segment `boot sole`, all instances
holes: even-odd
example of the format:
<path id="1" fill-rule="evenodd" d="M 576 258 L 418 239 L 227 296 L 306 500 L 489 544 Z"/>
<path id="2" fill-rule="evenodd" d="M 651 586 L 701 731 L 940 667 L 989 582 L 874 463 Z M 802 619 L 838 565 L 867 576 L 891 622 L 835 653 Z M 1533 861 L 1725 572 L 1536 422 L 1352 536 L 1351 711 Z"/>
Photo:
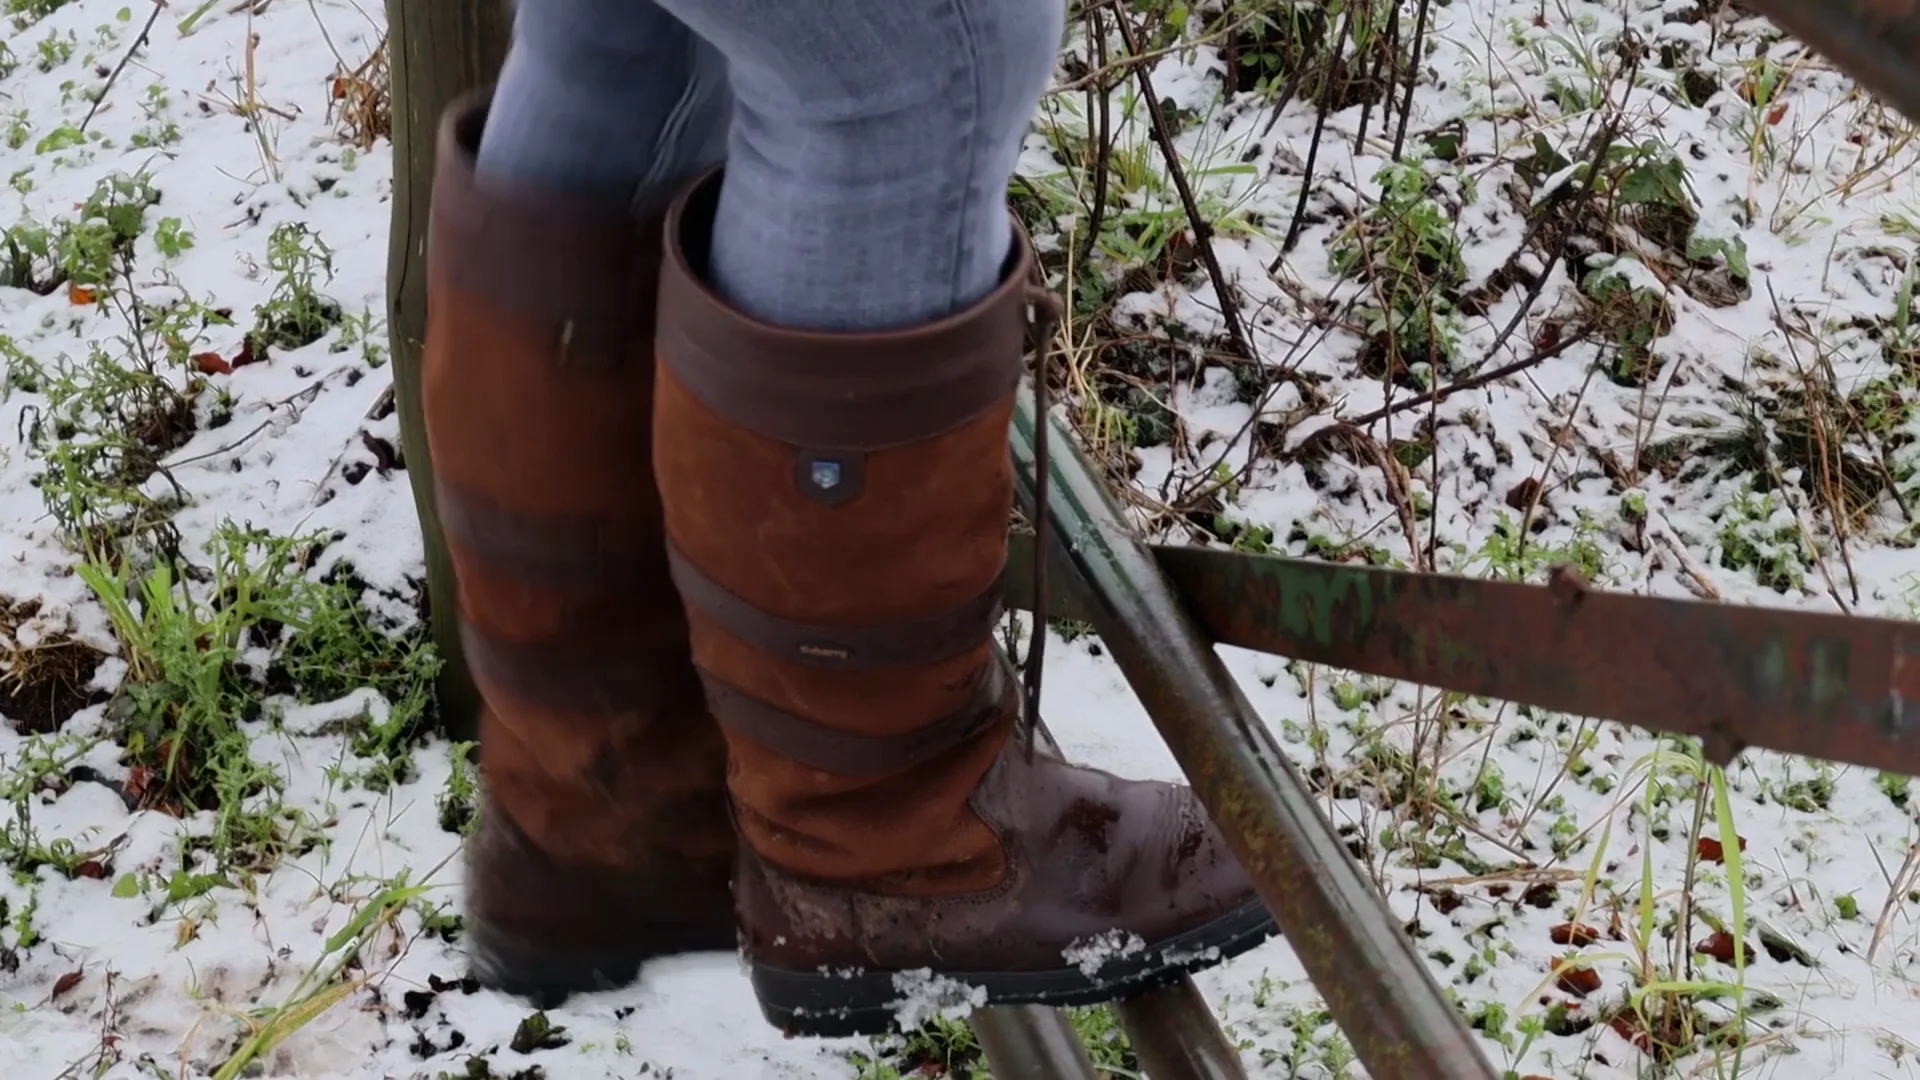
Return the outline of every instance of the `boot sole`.
<path id="1" fill-rule="evenodd" d="M 701 931 L 677 924 L 633 927 L 627 943 L 595 949 L 556 949 L 478 927 L 468 929 L 469 972 L 483 988 L 526 999 L 540 1009 L 556 1008 L 574 995 L 618 990 L 635 983 L 645 963 L 671 957 L 704 953 L 738 953 L 738 934 L 730 931 L 724 938 L 710 930 Z"/>
<path id="2" fill-rule="evenodd" d="M 882 1035 L 902 1030 L 896 1015 L 909 1000 L 937 1001 L 941 1007 L 971 1004 L 975 1007 L 1021 1005 L 1065 1007 L 1097 1005 L 1155 989 L 1238 956 L 1278 934 L 1278 926 L 1265 905 L 1256 900 L 1228 914 L 1134 954 L 1111 958 L 1091 977 L 1079 966 L 1016 972 L 943 972 L 928 980 L 923 973 L 848 969 L 801 972 L 752 963 L 750 976 L 766 1020 L 790 1035 L 831 1038 Z"/>

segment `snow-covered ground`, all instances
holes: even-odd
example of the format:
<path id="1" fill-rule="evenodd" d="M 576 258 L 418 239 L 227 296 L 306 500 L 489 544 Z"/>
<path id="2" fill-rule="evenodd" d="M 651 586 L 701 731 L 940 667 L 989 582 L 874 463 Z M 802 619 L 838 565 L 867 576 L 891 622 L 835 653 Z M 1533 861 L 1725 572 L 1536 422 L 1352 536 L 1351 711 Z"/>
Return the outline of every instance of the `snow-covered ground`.
<path id="1" fill-rule="evenodd" d="M 173 1077 L 863 1077 L 984 1069 L 962 1024 L 877 1042 L 786 1041 L 761 1020 L 736 962 L 660 964 L 635 989 L 578 999 L 548 1016 L 461 984 L 459 828 L 471 809 L 472 773 L 458 747 L 403 739 L 426 674 L 412 624 L 423 565 L 390 391 L 382 314 L 391 181 L 388 143 L 361 135 L 360 95 L 379 86 L 382 14 L 341 0 L 165 7 L 118 76 L 153 8 L 110 0 L 9 0 L 0 71 L 0 689 L 0 1002 L 0 1076 Z M 1076 31 L 1015 192 L 1077 302 L 1064 361 L 1072 418 L 1105 461 L 1131 470 L 1143 526 L 1272 550 L 1530 580 L 1566 559 L 1616 589 L 1908 617 L 1920 335 L 1908 322 L 1919 224 L 1913 130 L 1764 23 L 1689 1 L 1463 0 L 1431 7 L 1401 166 L 1390 166 L 1401 108 L 1365 88 L 1388 32 L 1380 3 L 1352 31 L 1368 58 L 1337 78 L 1296 242 L 1281 260 L 1327 83 L 1314 65 L 1276 117 L 1271 102 L 1345 16 L 1285 24 L 1275 0 L 1164 6 L 1132 27 L 1205 215 L 1236 322 L 1195 250 L 1109 13 L 1104 51 Z M 1235 652 L 1231 663 L 1502 1068 L 1519 1077 L 1915 1075 L 1920 837 L 1906 778 L 1753 752 L 1722 776 L 1683 743 L 1577 719 L 1454 698 Z M 1362 1076 L 1283 940 L 1199 979 L 1257 1076 Z M 1178 772 L 1098 644 L 1062 626 L 1045 682 L 1049 723 L 1071 755 L 1138 776 Z M 1376 409 L 1538 354 L 1513 375 L 1378 420 Z M 1133 1069 L 1104 1010 L 1076 1016 L 1118 1077 Z M 1093 161 L 1108 166 L 1096 261 L 1083 267 Z M 153 553 L 173 550 L 204 571 L 192 582 L 140 581 Z M 1085 89 L 1109 74 L 1106 155 L 1088 149 L 1103 122 Z M 1608 165 L 1589 196 L 1585 163 L 1604 143 Z"/>

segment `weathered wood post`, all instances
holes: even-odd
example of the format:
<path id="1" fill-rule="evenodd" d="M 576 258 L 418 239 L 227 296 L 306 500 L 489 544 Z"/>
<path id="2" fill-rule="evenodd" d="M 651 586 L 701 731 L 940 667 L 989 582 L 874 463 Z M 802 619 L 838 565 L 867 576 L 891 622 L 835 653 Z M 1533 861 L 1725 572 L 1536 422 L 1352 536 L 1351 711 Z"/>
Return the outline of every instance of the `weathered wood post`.
<path id="1" fill-rule="evenodd" d="M 435 691 L 446 735 L 456 739 L 473 739 L 479 708 L 478 696 L 467 670 L 455 622 L 452 570 L 432 497 L 432 469 L 420 399 L 420 359 L 426 319 L 425 238 L 434 171 L 435 132 L 440 114 L 456 96 L 496 79 L 508 45 L 512 12 L 501 0 L 386 0 L 392 121 L 393 187 L 387 289 L 388 323 L 403 452 L 423 530 L 432 633 L 445 664 Z"/>

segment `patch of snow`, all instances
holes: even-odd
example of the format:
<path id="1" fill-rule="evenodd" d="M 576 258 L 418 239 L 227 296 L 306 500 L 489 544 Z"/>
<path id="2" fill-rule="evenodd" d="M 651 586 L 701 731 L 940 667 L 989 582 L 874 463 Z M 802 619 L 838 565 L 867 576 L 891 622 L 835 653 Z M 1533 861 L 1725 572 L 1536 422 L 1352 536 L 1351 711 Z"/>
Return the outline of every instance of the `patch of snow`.
<path id="1" fill-rule="evenodd" d="M 1075 941 L 1062 951 L 1062 957 L 1071 965 L 1079 969 L 1087 979 L 1097 978 L 1101 970 L 1109 964 L 1142 954 L 1149 944 L 1137 934 L 1121 930 L 1112 930 L 1088 938 Z"/>
<path id="2" fill-rule="evenodd" d="M 1717 89 L 1687 106 L 1673 95 L 1681 73 L 1648 64 L 1630 98 L 1631 141 L 1657 140 L 1684 163 L 1704 238 L 1744 245 L 1752 294 L 1710 307 L 1633 252 L 1613 264 L 1672 303 L 1676 325 L 1653 347 L 1662 375 L 1638 388 L 1591 375 L 1608 358 L 1593 345 L 1374 427 L 1383 444 L 1433 424 L 1431 457 L 1390 485 L 1372 462 L 1292 455 L 1312 434 L 1415 393 L 1357 370 L 1363 324 L 1341 312 L 1371 292 L 1326 257 L 1352 215 L 1371 206 L 1390 147 L 1380 114 L 1347 107 L 1329 116 L 1299 237 L 1286 253 L 1315 113 L 1296 99 L 1274 121 L 1263 97 L 1221 94 L 1227 58 L 1213 45 L 1172 53 L 1153 64 L 1154 89 L 1186 114 L 1175 139 L 1204 207 L 1233 222 L 1212 243 L 1256 353 L 1292 377 L 1245 401 L 1224 364 L 1147 388 L 1178 417 L 1186 444 L 1139 447 L 1136 488 L 1150 499 L 1181 489 L 1199 462 L 1260 460 L 1236 485 L 1230 517 L 1270 528 L 1274 549 L 1483 574 L 1517 484 L 1552 481 L 1532 544 L 1545 551 L 1592 544 L 1613 589 L 1909 618 L 1914 567 L 1907 507 L 1879 496 L 1843 552 L 1822 533 L 1827 569 L 1804 566 L 1805 587 L 1778 592 L 1729 555 L 1741 486 L 1720 476 L 1653 467 L 1618 489 L 1604 471 L 1669 440 L 1743 432 L 1768 380 L 1787 387 L 1817 352 L 1849 393 L 1895 372 L 1881 348 L 1920 236 L 1907 128 L 1758 21 L 1687 22 L 1688 1 L 1556 4 L 1540 27 L 1536 0 L 1465 0 L 1435 7 L 1408 146 L 1457 123 L 1459 157 L 1435 173 L 1460 240 L 1467 289 L 1485 283 L 1524 242 L 1526 205 L 1514 181 L 1536 135 L 1572 156 L 1597 123 L 1546 105 L 1558 84 L 1580 86 L 1623 16 L 1655 45 L 1684 46 Z M 1656 801 L 1686 787 L 1668 747 L 1639 730 L 1462 702 L 1430 771 L 1456 830 L 1434 851 L 1402 848 L 1422 792 L 1395 787 L 1418 726 L 1435 722 L 1433 695 L 1225 647 L 1222 658 L 1357 850 L 1435 975 L 1479 1022 L 1488 1057 L 1518 1074 L 1627 1080 L 1646 1066 L 1630 1037 L 1606 1022 L 1537 1038 L 1517 1031 L 1551 1013 L 1578 1021 L 1626 1001 L 1651 964 L 1709 990 L 1705 1013 L 1726 1020 L 1728 986 L 1748 1001 L 1746 1068 L 1783 1080 L 1910 1073 L 1916 1054 L 1920 827 L 1902 779 L 1754 751 L 1727 773 L 1728 804 L 1746 848 L 1740 883 L 1688 842 L 1691 802 Z M 253 760 L 280 775 L 304 845 L 251 879 L 222 872 L 206 849 L 216 816 L 126 809 L 128 774 L 100 705 L 43 739 L 0 726 L 0 775 L 17 776 L 57 754 L 93 776 L 0 803 L 0 825 L 96 858 L 104 877 L 37 869 L 0 880 L 7 918 L 38 939 L 0 958 L 0 1076 L 102 1075 L 204 1077 L 332 956 L 327 946 L 398 879 L 424 890 L 367 932 L 343 996 L 259 1060 L 261 1077 L 436 1079 L 484 1055 L 499 1076 L 538 1064 L 553 1076 L 852 1077 L 867 1040 L 788 1040 L 764 1021 L 736 958 L 694 958 L 653 965 L 633 988 L 577 998 L 549 1014 L 565 1044 L 523 1053 L 509 1047 L 530 1006 L 465 984 L 459 946 L 442 935 L 461 908 L 459 841 L 437 818 L 456 766 L 444 740 L 420 748 L 413 773 L 379 794 L 343 782 L 356 760 L 345 722 L 387 716 L 392 703 L 368 689 L 246 722 Z M 323 291 L 382 342 L 391 161 L 386 143 L 351 152 L 328 117 L 333 79 L 381 41 L 382 14 L 348 5 L 206 7 L 189 33 L 170 7 L 74 146 L 67 144 L 146 14 L 107 0 L 75 0 L 4 40 L 18 67 L 0 85 L 0 225 L 67 218 L 109 174 L 145 168 L 164 197 L 147 219 L 176 218 L 196 243 L 171 255 L 139 240 L 140 289 L 154 299 L 186 296 L 235 313 L 196 346 L 229 357 L 275 281 L 264 265 L 275 227 L 304 225 L 333 252 Z M 187 501 L 175 521 L 189 547 L 229 519 L 277 533 L 339 532 L 325 559 L 350 562 L 377 613 L 404 626 L 424 572 L 407 476 L 368 448 L 399 445 L 387 365 L 340 333 L 210 380 L 233 400 L 229 423 L 200 430 L 167 458 Z M 15 641 L 67 631 L 112 652 L 113 630 L 55 533 L 19 432 L 46 408 L 42 394 L 0 388 L 0 596 L 41 603 Z M 1126 775 L 1174 779 L 1178 766 L 1097 641 L 1055 640 L 1044 686 L 1049 727 L 1070 755 Z M 1196 978 L 1261 1075 L 1281 1075 L 1288 1053 L 1332 1040 L 1317 996 L 1284 938 Z M 125 325 L 96 306 L 0 287 L 0 336 L 45 365 L 111 345 Z M 1459 327 L 1458 353 L 1473 371 L 1516 360 L 1577 301 L 1579 263 L 1559 263 L 1515 337 L 1491 351 L 1525 290 L 1508 289 Z M 1190 360 L 1227 331 L 1214 283 L 1199 271 L 1118 296 L 1114 307 L 1139 332 L 1163 341 L 1174 324 Z M 1752 928 L 1744 971 L 1711 956 L 1630 955 L 1643 880 L 1661 933 L 1688 911 L 1730 924 L 1737 892 Z M 901 978 L 903 1022 L 965 1014 L 978 991 L 922 973 Z M 1792 68 L 1782 115 L 1757 146 L 1740 82 L 1763 61 Z M 1757 507 L 1738 528 L 1774 536 L 1803 527 L 1809 505 L 1799 495 Z M 1912 502 L 1916 423 L 1896 416 L 1888 465 Z M 1584 997 L 1554 983 L 1552 965 L 1579 950 L 1602 984 Z M 1141 218 L 1179 208 L 1161 181 L 1114 197 Z M 1154 156 L 1144 115 L 1115 112 L 1118 144 Z M 1020 158 L 1023 177 L 1064 172 L 1038 133 Z M 249 122 L 230 108 L 245 69 L 262 104 Z M 1399 487 L 1437 544 L 1399 532 Z M 1554 935 L 1577 921 L 1599 929 L 1599 943 L 1576 951 Z M 1084 134 L 1087 118 L 1050 104 L 1042 120 Z M 1091 942 L 1069 961 L 1098 968 L 1117 943 Z M 95 679 L 117 687 L 127 664 L 114 656 Z M 1529 252 L 1515 268 L 1536 277 L 1546 266 Z M 1782 315 L 1813 328 L 1789 341 Z"/>

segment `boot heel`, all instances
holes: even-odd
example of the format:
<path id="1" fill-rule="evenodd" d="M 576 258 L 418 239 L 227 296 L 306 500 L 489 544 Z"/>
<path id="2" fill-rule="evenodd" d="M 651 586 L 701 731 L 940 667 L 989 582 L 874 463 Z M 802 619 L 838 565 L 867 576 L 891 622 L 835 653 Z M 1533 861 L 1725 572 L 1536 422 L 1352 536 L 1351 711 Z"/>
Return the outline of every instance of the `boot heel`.
<path id="1" fill-rule="evenodd" d="M 484 921 L 471 927 L 466 935 L 472 976 L 489 989 L 527 999 L 542 1010 L 558 1007 L 575 994 L 613 991 L 634 983 L 646 962 L 661 957 L 708 952 L 727 953 L 738 951 L 738 933 L 721 934 L 717 923 L 709 921 L 698 924 L 679 922 L 629 923 L 624 938 L 616 948 L 557 948 L 550 944 L 520 939 L 498 931 Z"/>
<path id="2" fill-rule="evenodd" d="M 899 995 L 891 973 L 858 973 L 838 975 L 789 971 L 752 963 L 750 977 L 763 1015 L 771 1025 L 793 1037 L 836 1038 L 883 1035 L 899 1030 L 896 1015 Z"/>

